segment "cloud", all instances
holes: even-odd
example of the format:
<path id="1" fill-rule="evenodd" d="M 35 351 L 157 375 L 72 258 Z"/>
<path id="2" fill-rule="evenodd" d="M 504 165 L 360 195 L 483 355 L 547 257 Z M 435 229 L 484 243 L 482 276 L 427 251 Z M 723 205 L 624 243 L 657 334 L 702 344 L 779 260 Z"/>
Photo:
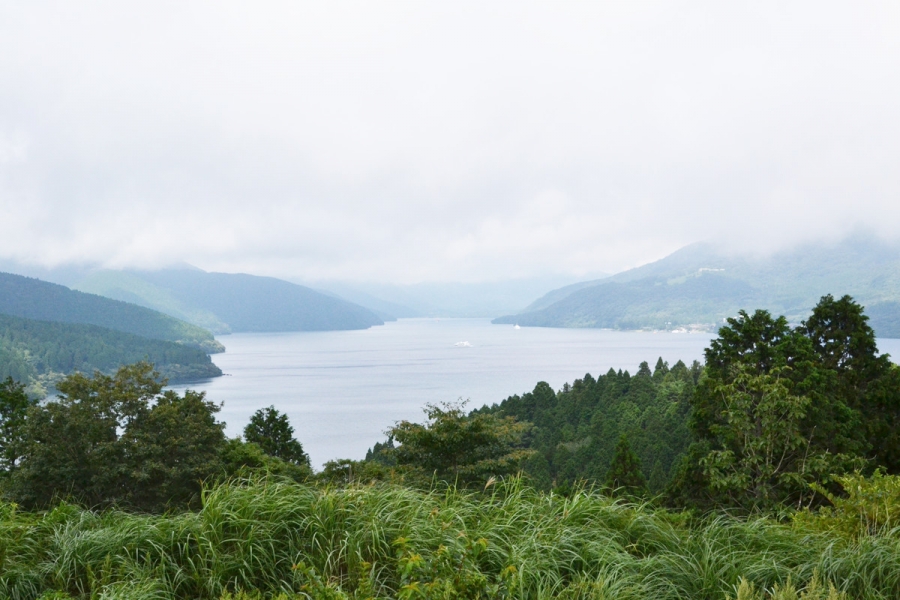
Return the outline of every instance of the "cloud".
<path id="1" fill-rule="evenodd" d="M 758 250 L 866 227 L 887 237 L 900 230 L 900 182 L 894 174 L 900 153 L 900 43 L 897 39 L 900 11 L 893 2 L 852 6 L 831 2 L 759 3 L 744 7 L 717 3 L 454 3 L 450 5 L 357 2 L 244 4 L 159 2 L 142 4 L 38 2 L 0 7 L 0 211 L 0 255 L 45 264 L 72 262 L 151 266 L 184 260 L 206 268 L 318 279 L 476 280 L 534 274 L 612 271 L 647 262 L 696 239 L 724 239 L 737 248 Z"/>

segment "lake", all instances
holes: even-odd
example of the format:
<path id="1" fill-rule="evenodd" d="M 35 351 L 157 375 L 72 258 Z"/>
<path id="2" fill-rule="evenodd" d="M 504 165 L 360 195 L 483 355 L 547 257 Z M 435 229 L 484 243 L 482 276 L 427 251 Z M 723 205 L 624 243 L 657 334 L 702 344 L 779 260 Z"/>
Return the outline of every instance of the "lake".
<path id="1" fill-rule="evenodd" d="M 356 331 L 236 334 L 219 337 L 228 350 L 212 359 L 227 375 L 202 383 L 172 386 L 176 391 L 188 388 L 206 390 L 209 399 L 224 405 L 220 415 L 229 436 L 238 436 L 255 410 L 271 405 L 288 415 L 297 435 L 317 468 L 326 461 L 337 458 L 363 458 L 367 449 L 385 438 L 384 430 L 399 419 L 422 421 L 424 404 L 469 399 L 471 407 L 497 403 L 511 395 L 531 391 L 538 381 L 547 381 L 555 390 L 587 373 L 597 376 L 613 368 L 634 371 L 646 359 L 653 368 L 658 356 L 669 362 L 701 360 L 712 335 L 613 331 L 590 329 L 523 328 L 490 324 L 489 319 L 404 319 L 366 330 Z M 900 357 L 900 340 L 878 340 L 881 349 Z M 455 345 L 467 341 L 469 346 Z"/>
<path id="2" fill-rule="evenodd" d="M 223 405 L 219 418 L 227 423 L 227 435 L 238 436 L 255 410 L 271 405 L 288 415 L 297 435 L 316 467 L 334 458 L 363 458 L 367 449 L 385 438 L 384 430 L 399 419 L 422 421 L 424 404 L 468 399 L 473 408 L 532 390 L 537 382 L 546 381 L 556 390 L 589 372 L 595 376 L 616 368 L 634 372 L 644 359 L 653 366 L 659 356 L 668 362 L 700 360 L 711 335 L 612 331 L 591 329 L 514 328 L 508 325 L 491 325 L 489 319 L 405 319 L 360 331 L 231 334 L 219 338 L 228 350 L 212 358 L 226 375 L 209 381 L 171 387 L 179 391 L 187 388 L 205 390 L 209 399 Z"/>

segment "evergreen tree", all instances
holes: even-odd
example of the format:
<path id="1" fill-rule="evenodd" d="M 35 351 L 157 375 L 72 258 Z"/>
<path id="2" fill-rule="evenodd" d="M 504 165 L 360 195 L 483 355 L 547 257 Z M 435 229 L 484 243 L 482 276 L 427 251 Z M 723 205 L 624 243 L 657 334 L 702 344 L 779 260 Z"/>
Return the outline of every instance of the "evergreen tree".
<path id="1" fill-rule="evenodd" d="M 654 379 L 661 380 L 669 371 L 668 363 L 667 363 L 660 357 L 659 357 L 654 369 L 653 374 Z"/>
<path id="2" fill-rule="evenodd" d="M 641 461 L 631 448 L 626 434 L 622 434 L 619 439 L 612 462 L 606 477 L 606 486 L 615 493 L 621 493 L 628 496 L 635 496 L 645 494 L 647 487 L 647 483 L 641 467 Z"/>
<path id="3" fill-rule="evenodd" d="M 287 415 L 281 413 L 272 406 L 255 411 L 244 431 L 245 441 L 257 444 L 265 453 L 290 463 L 301 465 L 309 465 L 309 459 L 302 447 L 301 443 L 293 437 L 294 429 L 290 424 Z"/>
<path id="4" fill-rule="evenodd" d="M 900 373 L 887 354 L 879 354 L 875 335 L 861 306 L 848 295 L 836 300 L 830 294 L 823 297 L 799 330 L 810 339 L 819 364 L 834 373 L 835 384 L 829 392 L 839 396 L 848 409 L 859 413 L 861 438 L 865 442 L 873 442 L 869 456 L 890 473 L 900 473 L 900 384 Z"/>
<path id="5" fill-rule="evenodd" d="M 774 508 L 783 503 L 798 505 L 816 501 L 810 484 L 822 485 L 844 473 L 864 467 L 868 459 L 890 471 L 900 468 L 900 372 L 878 353 L 874 336 L 861 307 L 848 296 L 836 300 L 830 295 L 822 298 L 809 319 L 796 329 L 790 329 L 784 317 L 773 318 L 767 311 L 756 311 L 752 316 L 743 311 L 729 321 L 706 351 L 706 371 L 693 396 L 691 427 L 696 441 L 671 493 L 697 505 L 725 505 L 749 510 Z"/>

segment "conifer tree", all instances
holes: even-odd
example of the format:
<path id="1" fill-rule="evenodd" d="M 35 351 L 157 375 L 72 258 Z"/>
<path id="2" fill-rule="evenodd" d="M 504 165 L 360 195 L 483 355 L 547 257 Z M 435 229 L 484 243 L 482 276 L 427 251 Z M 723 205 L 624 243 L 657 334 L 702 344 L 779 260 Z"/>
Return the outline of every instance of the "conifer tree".
<path id="1" fill-rule="evenodd" d="M 611 465 L 606 477 L 606 486 L 615 492 L 630 496 L 641 495 L 646 492 L 647 485 L 639 457 L 632 451 L 626 434 L 622 434 L 617 445 Z"/>
<path id="2" fill-rule="evenodd" d="M 304 451 L 300 442 L 294 438 L 294 428 L 290 425 L 287 415 L 281 413 L 272 406 L 256 411 L 251 417 L 249 424 L 244 428 L 244 438 L 248 442 L 257 444 L 266 454 L 297 465 L 309 465 L 309 458 Z"/>

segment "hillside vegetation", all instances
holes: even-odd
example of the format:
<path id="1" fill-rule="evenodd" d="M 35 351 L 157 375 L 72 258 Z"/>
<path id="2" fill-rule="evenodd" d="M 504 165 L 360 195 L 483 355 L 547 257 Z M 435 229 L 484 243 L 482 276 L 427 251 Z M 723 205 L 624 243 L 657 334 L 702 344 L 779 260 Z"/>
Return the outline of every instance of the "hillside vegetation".
<path id="1" fill-rule="evenodd" d="M 224 351 L 224 347 L 207 330 L 148 308 L 70 289 L 64 286 L 8 273 L 0 273 L 0 314 L 35 320 L 94 325 L 147 338 L 172 342 L 198 347 L 209 353 Z"/>
<path id="2" fill-rule="evenodd" d="M 321 293 L 309 288 L 274 278 L 240 274 L 212 273 L 193 268 L 183 268 L 154 271 L 100 271 L 92 274 L 76 284 L 77 289 L 146 306 L 208 328 L 217 333 L 242 332 L 309 331 L 365 329 L 385 322 L 371 310 L 341 299 Z"/>
<path id="3" fill-rule="evenodd" d="M 567 497 L 537 493 L 517 480 L 493 485 L 484 493 L 442 489 L 423 491 L 389 485 L 320 488 L 270 479 L 238 481 L 208 491 L 199 512 L 154 517 L 113 511 L 97 513 L 64 504 L 45 514 L 18 514 L 9 504 L 0 508 L 0 538 L 5 546 L 0 558 L 0 596 L 17 600 L 45 597 L 64 598 L 304 599 L 504 599 L 727 600 L 797 599 L 814 600 L 883 600 L 900 596 L 900 538 L 887 534 L 852 539 L 807 526 L 757 518 L 744 521 L 722 516 L 696 520 L 650 508 L 617 502 L 592 490 L 577 491 Z"/>
<path id="4" fill-rule="evenodd" d="M 867 307 L 873 327 L 881 337 L 900 337 L 900 248 L 873 239 L 857 237 L 835 244 L 808 244 L 764 257 L 748 257 L 726 253 L 709 244 L 693 244 L 659 261 L 603 279 L 561 288 L 536 301 L 521 313 L 495 319 L 495 323 L 517 323 L 524 326 L 591 327 L 626 329 L 644 328 L 663 329 L 699 323 L 711 330 L 741 309 L 763 308 L 797 322 L 806 317 L 821 296 L 836 291 L 851 295 Z"/>
<path id="5" fill-rule="evenodd" d="M 153 362 L 164 376 L 173 381 L 193 380 L 219 376 L 222 372 L 204 351 L 192 346 L 151 339 L 92 325 L 31 320 L 0 314 L 0 380 L 10 376 L 16 380 L 39 386 L 51 385 L 63 375 L 78 371 L 90 373 L 94 371 L 111 372 L 123 365 L 145 360 Z"/>
<path id="6" fill-rule="evenodd" d="M 691 399 L 702 369 L 697 362 L 690 369 L 680 361 L 670 368 L 660 358 L 653 373 L 645 361 L 635 375 L 611 370 L 595 379 L 589 374 L 556 392 L 542 381 L 530 393 L 512 396 L 497 405 L 480 411 L 512 416 L 518 420 L 533 423 L 534 428 L 526 438 L 526 446 L 539 452 L 524 465 L 536 486 L 545 489 L 570 487 L 580 480 L 603 482 L 614 460 L 617 442 L 625 435 L 634 449 L 648 479 L 649 489 L 653 494 L 661 493 L 675 473 L 691 441 L 688 423 Z"/>

